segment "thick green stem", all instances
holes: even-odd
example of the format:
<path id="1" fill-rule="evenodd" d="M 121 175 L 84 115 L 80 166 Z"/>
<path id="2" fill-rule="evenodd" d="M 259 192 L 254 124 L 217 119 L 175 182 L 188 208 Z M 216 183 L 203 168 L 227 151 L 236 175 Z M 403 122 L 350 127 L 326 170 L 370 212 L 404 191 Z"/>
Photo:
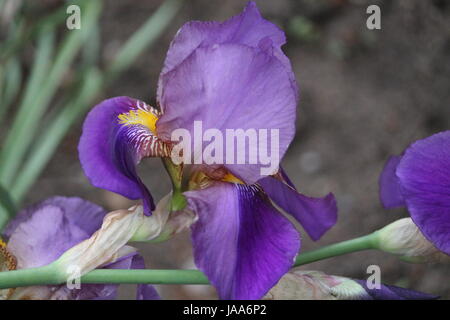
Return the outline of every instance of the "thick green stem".
<path id="1" fill-rule="evenodd" d="M 298 255 L 295 261 L 294 266 L 298 266 L 333 257 L 359 251 L 371 249 L 375 249 L 376 237 L 376 232 L 368 235 L 353 239 L 341 242 L 327 246 L 308 252 L 303 253 Z"/>
<path id="2" fill-rule="evenodd" d="M 162 158 L 162 161 L 166 170 L 170 176 L 173 188 L 173 191 L 170 211 L 177 211 L 181 210 L 185 208 L 187 203 L 185 196 L 181 193 L 183 192 L 182 183 L 182 176 L 183 170 L 181 165 L 176 165 L 172 162 L 170 158 Z"/>
<path id="3" fill-rule="evenodd" d="M 66 281 L 55 272 L 55 266 L 52 264 L 41 267 L 25 269 L 4 272 L 0 272 L 0 289 L 20 287 L 22 286 L 45 285 L 56 285 Z"/>
<path id="4" fill-rule="evenodd" d="M 81 283 L 110 283 L 121 284 L 125 283 L 130 284 L 204 284 L 209 284 L 209 281 L 203 273 L 197 270 L 128 270 L 106 269 L 97 269 L 81 277 Z"/>
<path id="5" fill-rule="evenodd" d="M 122 283 L 133 284 L 145 283 L 150 284 L 210 284 L 204 274 L 197 270 L 131 270 L 109 269 L 96 269 L 81 277 L 81 283 L 113 283 L 118 284 Z M 56 261 L 50 265 L 38 268 L 24 269 L 14 271 L 0 272 L 0 289 L 24 286 L 58 284 L 64 283 L 66 279 L 58 273 L 57 265 Z M 298 255 L 293 266 L 298 266 L 333 257 L 353 252 L 369 249 L 375 249 L 376 243 L 376 232 L 368 235 L 334 244 L 315 250 Z"/>

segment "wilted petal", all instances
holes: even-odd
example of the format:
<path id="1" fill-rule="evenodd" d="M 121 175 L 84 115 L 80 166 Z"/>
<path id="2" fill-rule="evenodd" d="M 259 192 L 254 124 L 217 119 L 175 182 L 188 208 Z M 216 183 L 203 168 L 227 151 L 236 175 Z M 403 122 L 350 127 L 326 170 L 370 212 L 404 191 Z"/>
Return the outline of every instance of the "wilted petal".
<path id="1" fill-rule="evenodd" d="M 225 44 L 225 43 L 246 45 L 255 48 L 259 48 L 262 42 L 268 42 L 275 52 L 274 54 L 285 66 L 291 80 L 293 89 L 298 96 L 296 82 L 289 60 L 282 51 L 281 47 L 286 41 L 284 32 L 275 25 L 267 20 L 263 19 L 255 3 L 249 2 L 242 13 L 222 23 L 211 21 L 206 22 L 192 21 L 185 24 L 178 32 L 174 38 L 167 53 L 166 59 L 161 74 L 161 76 L 172 70 L 185 60 L 194 50 L 201 45 Z M 158 100 L 160 100 L 162 88 L 161 77 L 158 88 Z"/>
<path id="2" fill-rule="evenodd" d="M 168 146 L 155 136 L 155 123 L 159 114 L 155 109 L 141 101 L 127 97 L 116 97 L 104 101 L 94 107 L 88 115 L 83 126 L 83 132 L 78 146 L 80 160 L 85 173 L 94 186 L 115 192 L 131 199 L 143 199 L 146 214 L 150 214 L 154 207 L 153 200 L 148 190 L 138 176 L 135 167 L 143 157 L 162 156 L 169 156 Z"/>
<path id="3" fill-rule="evenodd" d="M 145 219 L 142 206 L 135 206 L 127 210 L 118 210 L 108 213 L 105 217 L 100 229 L 95 232 L 91 237 L 79 243 L 68 250 L 55 262 L 60 270 L 64 271 L 68 268 L 75 266 L 79 269 L 80 276 L 100 266 L 115 262 L 124 255 L 129 255 L 129 250 L 122 250 L 126 244 L 133 236 L 142 224 Z"/>
<path id="4" fill-rule="evenodd" d="M 335 198 L 331 193 L 322 198 L 314 198 L 303 195 L 294 189 L 292 183 L 288 180 L 291 185 L 274 177 L 269 176 L 258 181 L 264 190 L 275 203 L 288 213 L 292 215 L 305 229 L 305 230 L 313 240 L 317 240 L 337 222 L 337 207 Z"/>
<path id="5" fill-rule="evenodd" d="M 397 169 L 397 175 L 401 183 L 403 195 L 412 218 L 421 231 L 437 248 L 450 255 L 450 131 L 446 131 L 418 141 L 410 146 L 406 151 Z"/>
<path id="6" fill-rule="evenodd" d="M 274 145 L 272 167 L 276 169 L 295 133 L 295 117 L 296 105 L 295 94 L 290 84 L 288 75 L 279 60 L 269 53 L 243 45 L 231 44 L 223 44 L 198 48 L 176 68 L 162 76 L 163 89 L 160 103 L 164 111 L 157 123 L 158 136 L 167 141 L 171 140 L 172 131 L 180 128 L 187 129 L 193 138 L 194 121 L 201 121 L 203 130 L 218 129 L 226 138 L 226 129 L 254 130 L 259 133 L 259 129 L 267 129 L 267 136 L 257 139 L 270 145 L 272 130 L 278 130 L 279 142 L 278 148 Z M 257 156 L 264 148 L 255 143 L 248 143 L 243 164 L 237 164 L 236 154 L 227 156 L 225 147 L 223 151 L 223 162 L 229 156 L 233 164 L 225 165 L 234 175 L 251 185 L 262 177 L 261 169 L 269 166 L 262 164 L 259 157 L 257 164 L 252 164 L 249 158 L 250 152 Z"/>
<path id="7" fill-rule="evenodd" d="M 298 233 L 290 222 L 272 207 L 265 195 L 256 186 L 247 186 L 228 183 L 218 183 L 204 190 L 185 192 L 190 206 L 199 215 L 199 220 L 192 228 L 195 263 L 208 277 L 218 291 L 220 298 L 225 299 L 259 299 L 289 270 L 300 247 L 300 241 Z"/>
<path id="8" fill-rule="evenodd" d="M 396 174 L 396 170 L 399 163 L 403 156 L 391 156 L 386 163 L 380 176 L 379 181 L 379 187 L 380 199 L 382 203 L 385 208 L 392 208 L 405 206 L 405 202 L 403 196 L 401 192 L 401 187 L 400 182 Z"/>
<path id="9" fill-rule="evenodd" d="M 438 297 L 411 290 L 397 287 L 380 284 L 380 288 L 369 289 L 365 281 L 361 280 L 355 280 L 348 278 L 337 276 L 328 275 L 317 271 L 305 271 L 297 269 L 291 271 L 281 278 L 279 282 L 269 292 L 264 298 L 270 300 L 406 300 L 429 299 L 435 299 Z"/>
<path id="10" fill-rule="evenodd" d="M 196 214 L 187 208 L 181 211 L 171 211 L 171 207 L 172 193 L 169 193 L 159 201 L 155 209 L 150 217 L 146 217 L 143 219 L 141 224 L 134 234 L 130 241 L 142 241 L 154 243 L 166 241 L 175 235 L 188 229 L 197 219 Z"/>
<path id="11" fill-rule="evenodd" d="M 450 256 L 440 251 L 429 241 L 425 238 L 418 228 L 410 218 L 404 218 L 391 223 L 380 230 L 376 231 L 377 247 L 379 249 L 399 256 L 406 261 L 419 263 L 424 262 L 450 262 Z"/>

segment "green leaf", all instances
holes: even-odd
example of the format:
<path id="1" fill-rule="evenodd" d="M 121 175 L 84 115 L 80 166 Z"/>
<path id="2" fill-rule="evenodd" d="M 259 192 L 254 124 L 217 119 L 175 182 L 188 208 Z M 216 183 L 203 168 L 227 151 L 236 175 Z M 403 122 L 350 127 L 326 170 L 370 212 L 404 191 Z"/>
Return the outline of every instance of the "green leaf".
<path id="1" fill-rule="evenodd" d="M 38 177 L 40 173 L 51 158 L 59 144 L 73 123 L 90 107 L 90 103 L 101 87 L 102 82 L 99 69 L 91 69 L 85 75 L 82 80 L 82 85 L 79 91 L 73 93 L 76 98 L 67 104 L 64 109 L 51 120 L 49 126 L 35 145 L 28 160 L 25 164 L 23 169 L 16 178 L 12 190 L 12 196 L 18 203 Z"/>
<path id="2" fill-rule="evenodd" d="M 84 26 L 79 30 L 71 30 L 62 45 L 49 71 L 48 68 L 44 68 L 36 62 L 35 68 L 40 72 L 36 74 L 40 79 L 39 83 L 33 82 L 26 94 L 12 127 L 0 156 L 0 183 L 9 184 L 22 163 L 24 156 L 36 133 L 39 128 L 41 119 L 45 113 L 61 81 L 63 76 L 89 33 L 90 28 L 96 20 L 100 10 L 99 1 L 87 1 L 84 11 Z M 43 49 L 46 54 L 49 46 L 49 42 L 45 40 L 53 34 L 44 28 L 42 32 Z M 45 58 L 49 58 L 48 54 Z M 46 62 L 48 66 L 48 59 Z"/>
<path id="3" fill-rule="evenodd" d="M 106 79 L 108 80 L 115 77 L 120 72 L 126 68 L 150 45 L 160 36 L 172 20 L 181 7 L 183 1 L 179 0 L 169 0 L 164 2 L 150 18 L 146 21 L 144 25 L 140 27 L 118 52 L 113 62 L 108 69 Z"/>
<path id="4" fill-rule="evenodd" d="M 4 225 L 8 222 L 9 218 L 15 215 L 16 211 L 17 210 L 13 200 L 10 194 L 4 187 L 0 185 L 0 230 L 2 229 Z"/>
<path id="5" fill-rule="evenodd" d="M 3 91 L 1 95 L 0 104 L 0 123 L 2 119 L 3 121 L 3 117 L 7 112 L 11 104 L 14 100 L 19 92 L 22 78 L 20 61 L 15 57 L 8 62 L 3 71 L 4 81 L 4 87 Z"/>

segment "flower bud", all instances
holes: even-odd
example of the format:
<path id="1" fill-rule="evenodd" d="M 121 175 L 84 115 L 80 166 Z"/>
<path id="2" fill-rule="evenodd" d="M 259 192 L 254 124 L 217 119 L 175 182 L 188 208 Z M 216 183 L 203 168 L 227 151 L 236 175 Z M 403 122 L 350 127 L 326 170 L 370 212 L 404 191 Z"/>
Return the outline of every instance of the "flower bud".
<path id="1" fill-rule="evenodd" d="M 369 288 L 365 280 L 358 280 L 337 276 L 328 275 L 317 271 L 305 271 L 294 269 L 283 276 L 277 284 L 266 295 L 263 299 L 270 300 L 412 300 L 435 299 L 439 297 L 407 289 L 381 284 L 374 288 Z"/>
<path id="2" fill-rule="evenodd" d="M 403 260 L 416 263 L 435 262 L 450 262 L 450 257 L 446 254 L 438 250 L 431 242 L 427 240 L 416 225 L 411 218 L 403 218 L 388 225 L 376 232 L 376 245 L 378 249 L 400 256 Z"/>
<path id="3" fill-rule="evenodd" d="M 272 288 L 264 298 L 267 300 L 335 300 L 358 299 L 362 298 L 366 293 L 363 287 L 355 281 L 344 277 L 333 276 L 317 271 L 311 271 L 293 270 L 281 278 L 277 285 Z"/>

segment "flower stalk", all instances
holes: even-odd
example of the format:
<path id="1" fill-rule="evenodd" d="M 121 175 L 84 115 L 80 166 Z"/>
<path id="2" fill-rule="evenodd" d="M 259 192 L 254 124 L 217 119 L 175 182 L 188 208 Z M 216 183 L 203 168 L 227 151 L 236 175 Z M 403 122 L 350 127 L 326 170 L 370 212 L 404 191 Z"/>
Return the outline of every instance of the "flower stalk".
<path id="1" fill-rule="evenodd" d="M 182 194 L 183 190 L 182 185 L 182 178 L 183 170 L 182 165 L 176 165 L 172 162 L 170 158 L 161 158 L 165 168 L 169 175 L 172 183 L 173 191 L 172 195 L 170 211 L 172 212 L 181 210 L 185 208 L 187 204 L 185 196 Z"/>
<path id="2" fill-rule="evenodd" d="M 201 271 L 195 270 L 151 270 L 147 269 L 141 270 L 105 269 L 96 269 L 84 275 L 80 279 L 81 283 L 85 283 L 96 284 L 100 283 L 123 284 L 201 284 L 210 284 L 206 277 Z M 52 285 L 64 283 L 67 279 L 67 274 L 58 267 L 58 259 L 55 262 L 46 266 L 35 268 L 17 270 L 5 272 L 0 272 L 0 289 L 36 285 Z M 334 244 L 315 250 L 303 253 L 298 255 L 293 267 L 303 265 L 317 261 L 354 252 L 370 249 L 375 249 L 377 232 L 368 235 Z"/>
<path id="3" fill-rule="evenodd" d="M 337 243 L 320 248 L 319 249 L 303 253 L 298 255 L 295 261 L 294 266 L 298 266 L 337 256 L 359 251 L 372 249 L 376 249 L 377 238 L 378 236 L 376 231 L 374 233 L 353 239 Z"/>

